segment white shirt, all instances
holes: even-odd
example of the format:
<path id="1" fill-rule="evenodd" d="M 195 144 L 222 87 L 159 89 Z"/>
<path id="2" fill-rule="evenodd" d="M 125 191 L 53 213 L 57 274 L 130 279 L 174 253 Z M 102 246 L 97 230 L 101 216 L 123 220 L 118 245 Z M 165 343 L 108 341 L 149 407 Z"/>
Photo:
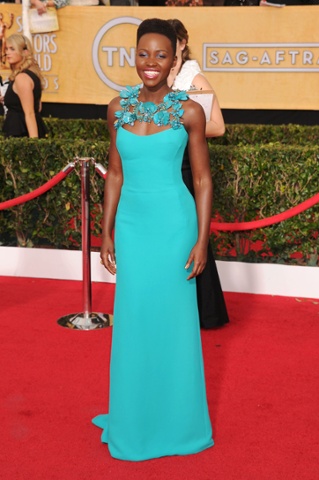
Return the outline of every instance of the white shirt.
<path id="1" fill-rule="evenodd" d="M 181 70 L 176 77 L 173 83 L 172 88 L 174 90 L 185 90 L 187 91 L 195 88 L 192 83 L 193 79 L 201 72 L 201 68 L 196 60 L 187 60 L 182 66 Z"/>

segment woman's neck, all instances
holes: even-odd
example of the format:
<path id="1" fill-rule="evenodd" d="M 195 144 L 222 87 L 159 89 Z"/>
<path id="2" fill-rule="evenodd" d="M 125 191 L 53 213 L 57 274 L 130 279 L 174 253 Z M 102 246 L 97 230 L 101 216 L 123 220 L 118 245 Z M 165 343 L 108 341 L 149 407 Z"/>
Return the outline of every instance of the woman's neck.
<path id="1" fill-rule="evenodd" d="M 159 86 L 152 88 L 150 88 L 144 85 L 143 86 L 140 91 L 139 100 L 143 102 L 148 102 L 150 101 L 156 104 L 158 104 L 162 102 L 164 96 L 171 91 L 171 90 L 167 84 Z"/>
<path id="2" fill-rule="evenodd" d="M 14 73 L 18 71 L 20 66 L 20 64 L 15 64 L 10 66 L 12 72 Z"/>
<path id="3" fill-rule="evenodd" d="M 182 57 L 180 57 L 179 59 L 178 57 L 175 67 L 173 67 L 167 80 L 169 88 L 170 87 L 172 87 L 174 83 L 175 79 L 179 73 L 182 67 L 183 63 Z"/>

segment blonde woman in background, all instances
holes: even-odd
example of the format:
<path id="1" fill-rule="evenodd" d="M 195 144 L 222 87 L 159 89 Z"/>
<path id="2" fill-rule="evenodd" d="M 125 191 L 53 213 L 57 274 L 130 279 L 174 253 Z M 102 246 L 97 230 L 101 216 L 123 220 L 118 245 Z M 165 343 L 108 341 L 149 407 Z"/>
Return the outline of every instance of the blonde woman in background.
<path id="1" fill-rule="evenodd" d="M 32 46 L 30 41 L 26 36 L 19 34 L 13 34 L 7 38 L 6 47 L 6 61 L 10 65 L 11 71 L 9 78 L 9 85 L 5 94 L 1 99 L 5 106 L 7 111 L 3 127 L 4 134 L 8 137 L 19 137 L 42 138 L 46 136 L 46 129 L 43 121 L 40 115 L 41 105 L 41 98 L 43 86 L 43 78 L 39 67 L 34 57 Z"/>
<path id="2" fill-rule="evenodd" d="M 201 274 L 196 277 L 197 297 L 199 313 L 200 327 L 209 329 L 223 326 L 229 322 L 227 310 L 213 253 L 209 242 L 207 252 L 207 262 L 205 268 Z M 174 29 L 177 36 L 177 47 L 176 51 L 177 63 L 172 69 L 168 79 L 168 85 L 174 90 L 184 90 L 188 91 L 192 90 L 213 91 L 212 87 L 208 81 L 202 73 L 198 62 L 190 58 L 190 49 L 188 45 L 189 36 L 185 27 L 181 21 L 177 19 L 172 19 L 167 21 Z M 222 136 L 225 131 L 225 127 L 223 118 L 215 92 L 214 92 L 212 109 L 210 118 L 206 123 L 206 127 L 205 131 L 206 137 L 215 137 Z M 188 148 L 186 147 L 183 158 L 182 171 L 183 181 L 194 197 L 194 190 L 193 177 L 188 152 Z"/>

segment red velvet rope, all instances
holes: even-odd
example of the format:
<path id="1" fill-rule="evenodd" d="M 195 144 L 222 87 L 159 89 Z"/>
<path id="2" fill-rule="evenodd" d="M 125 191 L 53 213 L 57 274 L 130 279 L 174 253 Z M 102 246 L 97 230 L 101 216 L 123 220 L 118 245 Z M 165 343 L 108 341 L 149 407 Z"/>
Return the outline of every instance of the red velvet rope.
<path id="1" fill-rule="evenodd" d="M 275 215 L 270 217 L 258 220 L 247 222 L 228 223 L 218 222 L 211 221 L 210 228 L 210 234 L 215 230 L 224 231 L 239 231 L 255 229 L 264 227 L 281 222 L 299 214 L 300 213 L 310 208 L 319 202 L 319 193 L 309 199 L 296 206 L 289 209 L 284 212 Z"/>
<path id="2" fill-rule="evenodd" d="M 289 209 L 279 214 L 263 219 L 247 222 L 237 222 L 233 223 L 217 222 L 211 221 L 210 226 L 210 233 L 217 230 L 220 231 L 240 231 L 261 228 L 284 221 L 310 208 L 319 202 L 319 193 L 309 199 L 296 206 Z M 44 193 L 56 185 L 66 177 L 70 171 L 70 170 L 60 172 L 42 186 L 31 192 L 11 200 L 0 203 L 0 210 L 2 210 L 16 206 L 31 200 Z M 107 173 L 101 175 L 105 180 Z"/>
<path id="3" fill-rule="evenodd" d="M 26 202 L 31 200 L 43 194 L 56 185 L 66 177 L 70 171 L 62 171 L 57 174 L 50 180 L 40 187 L 29 193 L 20 196 L 10 200 L 5 201 L 0 204 L 0 210 L 8 209 Z"/>

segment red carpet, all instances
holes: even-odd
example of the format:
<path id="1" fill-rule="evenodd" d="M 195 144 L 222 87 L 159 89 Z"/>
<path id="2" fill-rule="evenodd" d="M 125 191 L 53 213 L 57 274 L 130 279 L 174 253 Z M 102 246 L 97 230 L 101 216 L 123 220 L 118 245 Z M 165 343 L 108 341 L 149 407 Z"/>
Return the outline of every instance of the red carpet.
<path id="1" fill-rule="evenodd" d="M 319 301 L 243 294 L 225 294 L 231 323 L 218 331 L 202 331 L 209 404 L 214 430 L 215 447 L 201 453 L 185 457 L 172 457 L 138 463 L 124 462 L 112 459 L 108 453 L 107 446 L 100 443 L 100 431 L 89 423 L 92 417 L 106 410 L 108 391 L 108 365 L 111 329 L 88 332 L 68 330 L 57 325 L 56 320 L 65 314 L 82 311 L 82 285 L 78 282 L 0 277 L 1 305 L 1 423 L 0 476 L 5 480 L 288 480 L 318 480 L 319 428 L 319 356 L 318 351 L 319 315 Z M 111 312 L 113 300 L 113 285 L 93 284 L 93 307 L 95 311 Z"/>

